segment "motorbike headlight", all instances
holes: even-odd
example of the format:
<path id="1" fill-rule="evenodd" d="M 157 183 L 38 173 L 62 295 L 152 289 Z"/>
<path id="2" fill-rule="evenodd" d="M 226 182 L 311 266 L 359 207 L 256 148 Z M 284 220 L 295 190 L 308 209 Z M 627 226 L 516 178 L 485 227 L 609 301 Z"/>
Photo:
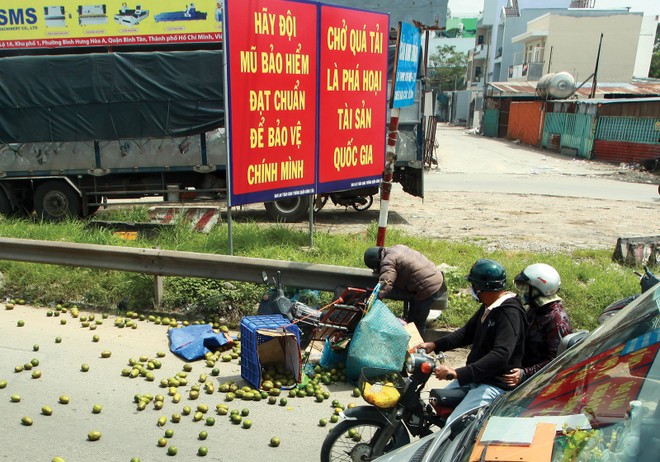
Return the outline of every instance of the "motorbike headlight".
<path id="1" fill-rule="evenodd" d="M 408 374 L 412 374 L 414 372 L 415 368 L 415 358 L 409 352 L 406 356 L 405 364 L 405 368 Z"/>

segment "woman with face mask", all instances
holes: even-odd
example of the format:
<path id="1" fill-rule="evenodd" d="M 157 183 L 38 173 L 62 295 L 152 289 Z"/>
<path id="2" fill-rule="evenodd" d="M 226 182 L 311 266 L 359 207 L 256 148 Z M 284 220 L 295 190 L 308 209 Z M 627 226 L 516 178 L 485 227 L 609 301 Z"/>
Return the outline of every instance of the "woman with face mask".
<path id="1" fill-rule="evenodd" d="M 515 368 L 508 374 L 504 375 L 504 380 L 510 385 L 514 386 L 524 381 L 538 371 L 557 356 L 557 350 L 562 338 L 572 332 L 570 321 L 558 294 L 561 284 L 560 276 L 552 266 L 542 263 L 536 263 L 528 266 L 514 278 L 514 283 L 528 308 L 527 315 L 529 326 L 525 344 L 525 351 L 521 368 Z"/>

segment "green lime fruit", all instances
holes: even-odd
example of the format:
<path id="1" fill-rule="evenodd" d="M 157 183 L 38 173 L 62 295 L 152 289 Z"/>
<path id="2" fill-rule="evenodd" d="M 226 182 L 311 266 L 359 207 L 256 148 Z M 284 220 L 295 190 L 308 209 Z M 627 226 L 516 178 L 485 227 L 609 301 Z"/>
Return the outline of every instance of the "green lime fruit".
<path id="1" fill-rule="evenodd" d="M 245 417 L 246 416 L 248 416 L 250 412 L 249 409 L 245 408 L 244 407 L 241 411 L 241 415 Z"/>
<path id="2" fill-rule="evenodd" d="M 21 423 L 26 426 L 30 426 L 33 424 L 33 420 L 29 417 L 28 416 L 24 416 L 21 420 Z"/>
<path id="3" fill-rule="evenodd" d="M 206 456 L 208 453 L 208 448 L 205 446 L 201 446 L 198 450 L 197 454 L 202 457 Z"/>
<path id="4" fill-rule="evenodd" d="M 330 418 L 330 422 L 333 423 L 337 423 L 339 418 L 337 414 L 333 414 Z"/>
<path id="5" fill-rule="evenodd" d="M 60 343 L 62 342 L 62 338 L 58 336 L 58 337 L 55 338 L 55 343 Z"/>
<path id="6" fill-rule="evenodd" d="M 31 375 L 33 379 L 37 379 L 41 377 L 42 374 L 40 370 L 34 370 Z"/>
<path id="7" fill-rule="evenodd" d="M 0 389 L 2 389 L 6 388 L 6 387 L 8 383 L 6 380 L 1 380 L 0 383 Z"/>
<path id="8" fill-rule="evenodd" d="M 167 450 L 167 454 L 170 456 L 172 456 L 176 455 L 178 451 L 177 447 L 173 446 L 169 446 Z"/>
<path id="9" fill-rule="evenodd" d="M 101 358 L 109 358 L 111 356 L 111 352 L 107 350 L 105 350 L 100 353 Z"/>
<path id="10" fill-rule="evenodd" d="M 99 441 L 102 435 L 100 431 L 90 431 L 88 434 L 88 440 L 91 441 Z"/>
<path id="11" fill-rule="evenodd" d="M 84 372 L 88 372 L 89 370 L 89 365 L 85 363 L 84 362 L 81 366 L 81 371 Z"/>
<path id="12" fill-rule="evenodd" d="M 249 419 L 247 419 L 243 421 L 243 427 L 244 429 L 248 429 L 251 428 L 252 424 L 252 421 Z"/>
<path id="13" fill-rule="evenodd" d="M 95 335 L 92 337 L 92 341 L 94 342 L 98 342 L 100 339 L 99 335 Z"/>
<path id="14" fill-rule="evenodd" d="M 38 350 L 39 352 L 39 348 L 40 348 L 38 344 L 34 344 L 33 347 L 33 351 L 37 352 Z"/>
<path id="15" fill-rule="evenodd" d="M 273 447 L 278 447 L 280 444 L 281 443 L 280 438 L 276 437 L 272 437 L 270 441 L 270 446 Z"/>
<path id="16" fill-rule="evenodd" d="M 18 320 L 17 322 L 17 326 L 20 327 L 24 327 L 25 325 L 25 321 L 23 320 Z"/>
<path id="17" fill-rule="evenodd" d="M 326 418 L 321 418 L 319 421 L 319 426 L 324 427 L 328 424 L 328 419 Z"/>
<path id="18" fill-rule="evenodd" d="M 158 440 L 157 445 L 160 447 L 164 447 L 166 446 L 168 441 L 167 439 L 163 437 Z"/>
<path id="19" fill-rule="evenodd" d="M 215 425 L 215 418 L 211 417 L 208 417 L 206 420 L 206 424 L 207 426 L 211 426 Z"/>
<path id="20" fill-rule="evenodd" d="M 281 398 L 279 403 L 281 407 L 282 406 L 286 406 L 288 402 L 286 398 Z"/>
<path id="21" fill-rule="evenodd" d="M 164 434 L 165 438 L 172 438 L 174 435 L 174 430 L 170 429 L 167 429 Z"/>
<path id="22" fill-rule="evenodd" d="M 53 412 L 52 408 L 49 406 L 43 406 L 41 409 L 41 413 L 46 416 L 51 416 Z"/>
<path id="23" fill-rule="evenodd" d="M 61 395 L 59 398 L 59 403 L 62 404 L 69 404 L 70 400 L 68 396 L 64 395 Z"/>
<path id="24" fill-rule="evenodd" d="M 198 436 L 198 439 L 201 440 L 206 440 L 207 436 L 208 438 L 208 433 L 205 431 L 201 431 Z"/>
<path id="25" fill-rule="evenodd" d="M 98 404 L 94 404 L 92 409 L 92 413 L 97 414 L 101 413 L 102 409 L 103 409 L 102 405 Z"/>
<path id="26" fill-rule="evenodd" d="M 14 403 L 17 403 L 21 401 L 21 399 L 20 395 L 16 394 L 14 394 L 10 396 L 10 401 Z"/>

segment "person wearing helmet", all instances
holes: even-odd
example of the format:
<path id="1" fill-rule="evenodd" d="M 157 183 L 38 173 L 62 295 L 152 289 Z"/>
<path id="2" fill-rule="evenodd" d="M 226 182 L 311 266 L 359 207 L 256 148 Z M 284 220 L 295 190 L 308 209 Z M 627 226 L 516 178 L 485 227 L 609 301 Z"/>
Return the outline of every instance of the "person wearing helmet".
<path id="1" fill-rule="evenodd" d="M 442 272 L 429 259 L 419 252 L 404 245 L 400 244 L 389 247 L 374 246 L 367 249 L 364 254 L 364 264 L 373 270 L 378 276 L 381 287 L 378 295 L 380 299 L 389 298 L 389 299 L 409 301 L 410 305 L 405 317 L 405 321 L 414 323 L 422 336 L 426 331 L 426 321 L 432 306 L 443 301 L 446 308 L 446 286 Z"/>
<path id="2" fill-rule="evenodd" d="M 470 284 L 473 297 L 480 303 L 479 308 L 463 327 L 434 341 L 420 344 L 416 348 L 423 348 L 428 351 L 448 351 L 456 348 L 472 346 L 465 366 L 454 369 L 445 365 L 437 367 L 435 371 L 436 377 L 442 380 L 452 380 L 444 389 L 461 389 L 466 393 L 465 397 L 448 418 L 448 423 L 471 409 L 488 404 L 504 392 L 515 388 L 503 379 L 503 375 L 512 369 L 521 367 L 523 357 L 527 323 L 522 301 L 516 294 L 506 290 L 506 272 L 502 265 L 496 261 L 488 259 L 479 259 L 472 267 L 466 279 Z"/>
<path id="3" fill-rule="evenodd" d="M 572 332 L 570 321 L 562 303 L 562 299 L 558 295 L 561 285 L 561 279 L 556 269 L 549 265 L 542 263 L 536 263 L 528 266 L 514 278 L 514 283 L 528 306 L 527 317 L 529 325 L 525 346 L 525 352 L 521 368 L 515 368 L 509 373 L 504 375 L 504 379 L 511 385 L 515 386 L 529 378 L 557 356 L 558 347 L 562 338 Z"/>

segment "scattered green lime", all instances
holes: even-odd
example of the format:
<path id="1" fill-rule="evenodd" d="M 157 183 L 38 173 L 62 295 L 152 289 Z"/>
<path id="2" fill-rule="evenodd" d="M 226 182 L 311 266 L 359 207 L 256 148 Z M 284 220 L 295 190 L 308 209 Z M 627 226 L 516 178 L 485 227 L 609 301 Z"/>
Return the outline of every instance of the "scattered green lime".
<path id="1" fill-rule="evenodd" d="M 61 395 L 59 398 L 59 403 L 62 404 L 68 404 L 70 401 L 69 397 L 65 395 Z"/>
<path id="2" fill-rule="evenodd" d="M 277 437 L 272 437 L 270 441 L 270 446 L 273 447 L 277 447 L 279 446 L 281 442 L 279 438 Z"/>
<path id="3" fill-rule="evenodd" d="M 170 429 L 167 429 L 164 434 L 165 438 L 172 438 L 174 435 L 174 430 Z"/>
<path id="4" fill-rule="evenodd" d="M 100 431 L 90 431 L 88 434 L 88 440 L 91 441 L 96 441 L 100 440 L 101 436 L 102 436 Z"/>
<path id="5" fill-rule="evenodd" d="M 167 450 L 167 454 L 170 456 L 172 456 L 176 455 L 178 451 L 177 447 L 173 446 L 169 446 Z"/>
<path id="6" fill-rule="evenodd" d="M 138 457 L 135 457 L 131 458 L 130 462 L 141 462 L 141 459 Z"/>
<path id="7" fill-rule="evenodd" d="M 30 362 L 34 367 L 37 367 L 40 363 L 38 359 L 37 358 L 33 358 Z"/>
<path id="8" fill-rule="evenodd" d="M 41 377 L 42 374 L 40 370 L 34 370 L 32 373 L 32 377 L 33 379 L 37 379 Z"/>
<path id="9" fill-rule="evenodd" d="M 92 341 L 94 342 L 98 342 L 100 339 L 99 335 L 95 335 L 92 337 Z"/>
<path id="10" fill-rule="evenodd" d="M 29 417 L 28 416 L 24 416 L 21 420 L 21 423 L 26 426 L 30 426 L 33 424 L 33 420 Z"/>
<path id="11" fill-rule="evenodd" d="M 211 426 L 215 425 L 215 418 L 211 417 L 208 417 L 206 420 L 206 424 L 207 426 Z"/>
<path id="12" fill-rule="evenodd" d="M 49 406 L 43 406 L 41 409 L 41 413 L 46 416 L 48 416 L 52 415 L 53 411 L 51 407 Z"/>
<path id="13" fill-rule="evenodd" d="M 94 404 L 92 409 L 92 413 L 97 414 L 101 413 L 103 406 L 99 404 Z"/>
<path id="14" fill-rule="evenodd" d="M 23 320 L 18 320 L 17 322 L 17 326 L 19 327 L 23 327 L 25 325 L 25 321 Z"/>
<path id="15" fill-rule="evenodd" d="M 252 421 L 249 419 L 247 419 L 243 421 L 243 427 L 244 429 L 248 429 L 251 428 L 252 424 Z"/>
<path id="16" fill-rule="evenodd" d="M 20 395 L 16 394 L 14 394 L 10 396 L 10 401 L 16 403 L 21 401 L 21 399 Z"/>
<path id="17" fill-rule="evenodd" d="M 208 438 L 208 433 L 205 431 L 201 431 L 198 436 L 198 439 L 201 440 L 206 440 L 207 436 Z"/>
<path id="18" fill-rule="evenodd" d="M 88 372 L 89 370 L 89 365 L 85 363 L 84 362 L 81 366 L 81 371 L 84 372 Z"/>
<path id="19" fill-rule="evenodd" d="M 33 351 L 39 351 L 39 347 L 40 348 L 38 344 L 34 344 L 33 347 Z"/>
<path id="20" fill-rule="evenodd" d="M 319 426 L 324 427 L 327 425 L 328 421 L 328 419 L 326 418 L 321 418 L 319 421 Z"/>
<path id="21" fill-rule="evenodd" d="M 166 446 L 168 441 L 167 439 L 163 437 L 158 440 L 157 445 L 160 447 L 164 447 Z"/>
<path id="22" fill-rule="evenodd" d="M 14 304 L 8 303 L 5 306 L 6 310 L 13 310 L 14 306 Z"/>
<path id="23" fill-rule="evenodd" d="M 286 398 L 281 398 L 279 404 L 281 406 L 286 406 L 288 402 Z"/>
<path id="24" fill-rule="evenodd" d="M 105 350 L 100 353 L 101 358 L 109 358 L 111 356 L 111 352 L 107 350 Z"/>
<path id="25" fill-rule="evenodd" d="M 250 412 L 249 409 L 245 408 L 244 407 L 241 411 L 241 415 L 245 417 L 248 416 Z"/>
<path id="26" fill-rule="evenodd" d="M 6 380 L 2 380 L 1 382 L 0 380 L 0 389 L 2 389 L 6 388 L 6 387 L 8 383 Z"/>
<path id="27" fill-rule="evenodd" d="M 60 343 L 62 342 L 62 338 L 58 336 L 58 337 L 55 338 L 55 343 Z"/>
<path id="28" fill-rule="evenodd" d="M 63 318 L 63 319 L 60 320 L 60 324 L 63 325 L 67 324 L 67 320 Z"/>
<path id="29" fill-rule="evenodd" d="M 333 423 L 337 423 L 339 418 L 337 414 L 333 414 L 330 418 L 330 422 Z"/>
<path id="30" fill-rule="evenodd" d="M 198 450 L 197 454 L 202 457 L 207 455 L 208 453 L 208 448 L 205 446 L 201 446 Z"/>
<path id="31" fill-rule="evenodd" d="M 15 365 L 14 371 L 15 373 L 19 373 L 23 371 L 24 369 L 23 365 L 17 365 L 16 367 Z"/>
<path id="32" fill-rule="evenodd" d="M 65 459 L 64 459 L 60 457 L 54 457 L 51 462 L 66 462 Z"/>
<path id="33" fill-rule="evenodd" d="M 167 420 L 167 418 L 165 416 L 161 416 L 158 421 L 158 426 L 162 427 L 163 426 L 166 424 Z"/>

